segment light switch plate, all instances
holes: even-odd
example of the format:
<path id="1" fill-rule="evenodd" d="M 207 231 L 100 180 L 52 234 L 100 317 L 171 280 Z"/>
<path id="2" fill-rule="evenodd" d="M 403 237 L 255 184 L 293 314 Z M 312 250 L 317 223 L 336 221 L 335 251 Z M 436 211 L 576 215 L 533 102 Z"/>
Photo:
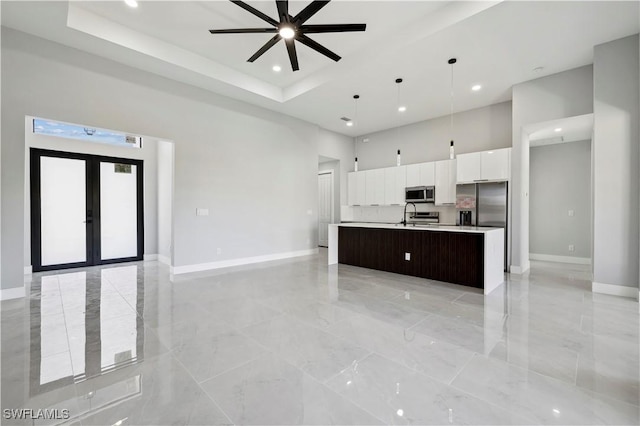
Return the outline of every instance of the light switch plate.
<path id="1" fill-rule="evenodd" d="M 573 217 L 574 215 L 574 210 L 568 210 L 568 215 L 569 217 Z"/>
<path id="2" fill-rule="evenodd" d="M 196 211 L 196 215 L 199 216 L 208 216 L 209 214 L 209 209 L 205 208 L 197 208 Z"/>
<path id="3" fill-rule="evenodd" d="M 411 259 L 411 253 L 407 253 L 409 252 L 405 253 L 405 261 L 410 261 Z"/>

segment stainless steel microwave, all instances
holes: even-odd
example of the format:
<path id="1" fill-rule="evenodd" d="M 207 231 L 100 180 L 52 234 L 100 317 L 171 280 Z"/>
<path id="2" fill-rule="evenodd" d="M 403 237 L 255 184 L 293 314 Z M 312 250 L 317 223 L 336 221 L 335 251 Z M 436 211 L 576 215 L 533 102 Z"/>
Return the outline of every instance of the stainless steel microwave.
<path id="1" fill-rule="evenodd" d="M 418 186 L 416 187 L 409 187 L 405 188 L 405 202 L 424 203 L 435 203 L 435 186 Z"/>

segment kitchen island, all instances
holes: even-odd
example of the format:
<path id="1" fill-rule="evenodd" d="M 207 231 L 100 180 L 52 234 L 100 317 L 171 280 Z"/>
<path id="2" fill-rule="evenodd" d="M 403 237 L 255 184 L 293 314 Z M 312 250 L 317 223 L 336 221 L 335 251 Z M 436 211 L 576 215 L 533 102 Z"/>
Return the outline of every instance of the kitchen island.
<path id="1" fill-rule="evenodd" d="M 328 264 L 340 263 L 431 279 L 480 288 L 485 295 L 489 293 L 504 282 L 503 262 L 504 256 L 504 229 L 500 228 L 459 226 L 420 226 L 373 223 L 344 223 L 329 225 Z"/>

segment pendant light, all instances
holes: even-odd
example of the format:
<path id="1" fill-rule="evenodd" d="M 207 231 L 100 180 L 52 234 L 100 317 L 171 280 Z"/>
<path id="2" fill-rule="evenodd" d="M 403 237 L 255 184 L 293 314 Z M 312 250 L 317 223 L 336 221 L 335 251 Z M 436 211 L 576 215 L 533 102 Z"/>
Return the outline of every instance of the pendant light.
<path id="1" fill-rule="evenodd" d="M 357 103 L 358 105 L 358 99 L 361 97 L 357 94 L 356 93 L 353 97 L 354 101 L 354 119 L 351 121 L 352 125 L 357 125 L 358 119 L 358 108 Z M 358 159 L 356 155 L 355 157 L 354 166 L 354 171 L 358 172 Z M 357 149 L 357 138 L 356 140 L 356 144 L 355 145 Z M 357 151 L 356 150 L 356 154 L 357 156 Z"/>
<path id="2" fill-rule="evenodd" d="M 452 58 L 447 61 L 451 66 L 451 80 L 450 103 L 450 134 L 451 138 L 449 152 L 449 158 L 454 160 L 455 156 L 454 150 L 453 125 L 453 108 L 454 86 L 454 80 L 453 65 L 457 62 L 457 58 Z"/>
<path id="3" fill-rule="evenodd" d="M 398 112 L 401 113 L 406 111 L 406 106 L 400 104 L 400 85 L 403 81 L 403 79 L 398 77 L 395 81 L 395 82 L 397 86 L 397 99 L 396 103 Z M 398 167 L 401 166 L 401 152 L 399 148 L 397 151 L 397 156 L 396 163 Z M 400 119 L 398 116 L 396 130 L 396 135 L 399 131 L 399 129 Z"/>

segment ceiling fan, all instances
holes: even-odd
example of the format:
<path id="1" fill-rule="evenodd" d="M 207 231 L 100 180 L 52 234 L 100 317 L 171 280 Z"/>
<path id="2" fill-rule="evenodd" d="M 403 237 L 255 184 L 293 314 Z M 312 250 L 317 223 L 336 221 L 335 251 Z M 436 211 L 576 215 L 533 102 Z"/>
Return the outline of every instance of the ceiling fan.
<path id="1" fill-rule="evenodd" d="M 275 33 L 275 35 L 247 60 L 252 63 L 282 39 L 284 39 L 293 71 L 299 70 L 298 59 L 294 42 L 297 41 L 326 56 L 335 61 L 339 61 L 341 57 L 335 53 L 311 39 L 305 34 L 321 33 L 366 31 L 366 24 L 333 24 L 305 25 L 305 22 L 331 1 L 313 1 L 294 17 L 288 14 L 288 0 L 276 0 L 277 9 L 279 20 L 274 19 L 242 1 L 229 0 L 233 3 L 272 25 L 274 28 L 253 28 L 208 30 L 212 34 L 255 33 Z"/>

